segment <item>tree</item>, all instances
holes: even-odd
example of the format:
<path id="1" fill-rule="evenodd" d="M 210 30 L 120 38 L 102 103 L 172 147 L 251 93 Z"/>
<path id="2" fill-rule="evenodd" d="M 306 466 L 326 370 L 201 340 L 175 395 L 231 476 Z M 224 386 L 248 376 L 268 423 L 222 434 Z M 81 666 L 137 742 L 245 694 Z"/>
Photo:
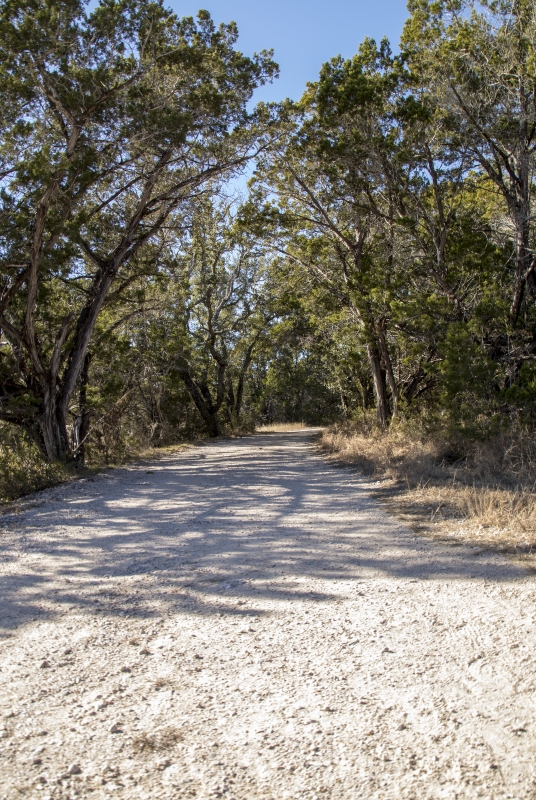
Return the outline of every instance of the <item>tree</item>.
<path id="1" fill-rule="evenodd" d="M 470 322 L 489 283 L 500 285 L 496 245 L 489 240 L 490 226 L 485 224 L 480 195 L 484 186 L 465 147 L 455 146 L 443 128 L 443 117 L 435 99 L 405 66 L 404 57 L 392 57 L 388 43 L 366 40 L 352 59 L 335 58 L 323 66 L 318 81 L 310 85 L 300 104 L 284 108 L 280 136 L 261 157 L 256 180 L 260 190 L 256 204 L 276 193 L 279 201 L 266 206 L 264 217 L 273 223 L 275 249 L 300 266 L 351 314 L 361 348 L 365 348 L 373 382 L 379 423 L 384 428 L 396 416 L 401 402 L 407 405 L 437 384 L 438 373 L 432 366 L 441 358 L 449 324 Z M 497 326 L 501 325 L 501 303 L 497 303 Z M 496 335 L 488 324 L 487 334 Z"/>
<path id="2" fill-rule="evenodd" d="M 188 390 L 210 436 L 218 436 L 221 432 L 221 410 L 225 409 L 230 427 L 239 426 L 243 404 L 245 381 L 256 348 L 268 332 L 273 315 L 270 305 L 271 286 L 262 249 L 253 236 L 236 230 L 234 213 L 231 204 L 212 201 L 199 206 L 181 258 L 181 272 L 189 279 L 181 306 L 176 313 L 176 338 L 175 369 Z"/>
<path id="3" fill-rule="evenodd" d="M 274 300 L 274 309 L 277 315 L 269 333 L 257 351 L 250 381 L 250 402 L 254 407 L 257 418 L 265 422 L 302 420 L 307 423 L 316 425 L 351 417 L 356 410 L 373 405 L 373 394 L 366 365 L 362 370 L 356 346 L 356 331 L 347 309 L 341 308 L 332 294 L 316 284 L 309 274 L 294 262 L 275 258 L 270 265 L 273 283 L 280 288 Z"/>
<path id="4" fill-rule="evenodd" d="M 275 75 L 276 67 L 266 52 L 249 60 L 233 48 L 238 34 L 234 24 L 215 27 L 207 12 L 180 20 L 158 1 L 105 0 L 89 14 L 80 0 L 3 0 L 0 6 L 0 83 L 4 99 L 0 123 L 2 140 L 0 170 L 2 176 L 0 222 L 2 241 L 2 290 L 0 302 L 0 417 L 31 432 L 49 460 L 75 458 L 80 446 L 69 432 L 70 403 L 84 375 L 89 343 L 99 315 L 112 290 L 119 292 L 149 269 L 143 252 L 172 216 L 187 219 L 192 198 L 217 177 L 233 174 L 260 148 L 266 126 L 259 115 L 248 116 L 246 106 L 255 87 Z"/>
<path id="5" fill-rule="evenodd" d="M 514 267 L 510 303 L 510 321 L 513 327 L 518 323 L 526 288 L 532 297 L 536 288 L 532 199 L 536 160 L 536 62 L 535 58 L 536 22 L 533 3 L 528 0 L 482 0 L 443 0 L 436 2 L 413 0 L 408 6 L 412 14 L 406 25 L 402 41 L 410 67 L 419 81 L 442 109 L 445 129 L 449 131 L 452 145 L 470 156 L 475 167 L 486 175 L 502 196 L 510 222 L 514 249 Z"/>
<path id="6" fill-rule="evenodd" d="M 398 81 L 387 46 L 371 58 L 370 49 L 371 43 L 367 41 L 353 61 L 352 84 L 357 78 L 367 101 L 361 103 L 361 115 L 352 121 L 353 159 L 349 165 L 340 130 L 341 110 L 326 114 L 327 86 L 337 71 L 342 72 L 345 65 L 340 58 L 323 67 L 319 82 L 310 86 L 299 105 L 286 107 L 280 136 L 260 160 L 256 181 L 262 189 L 257 200 L 277 192 L 279 211 L 273 218 L 279 221 L 274 249 L 300 264 L 348 310 L 359 327 L 366 347 L 375 391 L 378 420 L 382 427 L 387 426 L 390 413 L 396 416 L 398 397 L 386 336 L 383 309 L 378 308 L 379 286 L 389 292 L 389 259 L 378 233 L 384 219 L 370 203 L 370 196 L 381 191 L 380 178 L 369 153 L 370 118 L 376 121 L 385 96 Z M 391 410 L 389 410 L 388 385 L 391 393 Z"/>

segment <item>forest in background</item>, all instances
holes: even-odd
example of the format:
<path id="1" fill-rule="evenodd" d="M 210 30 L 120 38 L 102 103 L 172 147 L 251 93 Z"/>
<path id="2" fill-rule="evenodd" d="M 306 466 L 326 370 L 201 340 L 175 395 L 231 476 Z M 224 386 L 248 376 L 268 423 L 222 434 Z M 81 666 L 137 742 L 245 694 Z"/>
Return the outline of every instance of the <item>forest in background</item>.
<path id="1" fill-rule="evenodd" d="M 248 57 L 238 51 L 236 24 L 216 24 L 204 10 L 194 18 L 179 18 L 158 1 L 102 0 L 91 12 L 81 0 L 2 0 L 0 7 L 0 205 L 0 474 L 4 499 L 55 480 L 83 466 L 116 463 L 142 450 L 200 437 L 251 431 L 259 424 L 300 420 L 312 425 L 335 425 L 325 446 L 341 453 L 357 435 L 375 470 L 412 482 L 407 453 L 420 451 L 421 475 L 435 471 L 508 484 L 512 500 L 532 521 L 536 455 L 536 243 L 532 199 L 536 162 L 536 7 L 531 1 L 412 0 L 397 55 L 386 41 L 364 40 L 353 59 L 336 57 L 324 65 L 299 102 L 254 105 L 255 88 L 278 77 L 272 51 Z"/>

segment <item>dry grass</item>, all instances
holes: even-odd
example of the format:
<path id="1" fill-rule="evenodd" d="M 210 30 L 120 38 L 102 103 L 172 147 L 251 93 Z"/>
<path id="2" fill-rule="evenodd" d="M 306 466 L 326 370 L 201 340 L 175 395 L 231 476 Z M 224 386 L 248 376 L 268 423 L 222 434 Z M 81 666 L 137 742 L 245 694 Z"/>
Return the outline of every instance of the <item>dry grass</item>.
<path id="1" fill-rule="evenodd" d="M 320 447 L 340 462 L 353 464 L 365 473 L 378 479 L 374 486 L 375 493 L 389 504 L 395 513 L 415 528 L 451 538 L 474 541 L 482 545 L 515 552 L 532 552 L 536 547 L 536 435 L 528 430 L 515 430 L 484 442 L 445 439 L 439 436 L 422 436 L 401 427 L 382 434 L 371 425 L 333 427 L 324 431 L 319 440 Z"/>
<path id="2" fill-rule="evenodd" d="M 159 677 L 155 682 L 153 686 L 155 690 L 165 689 L 174 687 L 174 682 L 166 677 Z"/>
<path id="3" fill-rule="evenodd" d="M 305 429 L 311 427 L 306 423 L 298 421 L 299 422 L 276 423 L 272 423 L 255 427 L 255 432 L 259 433 L 270 432 L 287 432 Z"/>
<path id="4" fill-rule="evenodd" d="M 144 732 L 133 738 L 132 745 L 135 749 L 142 752 L 147 751 L 156 751 L 169 749 L 179 742 L 184 738 L 182 731 L 177 728 L 172 726 L 168 726 L 151 733 Z"/>

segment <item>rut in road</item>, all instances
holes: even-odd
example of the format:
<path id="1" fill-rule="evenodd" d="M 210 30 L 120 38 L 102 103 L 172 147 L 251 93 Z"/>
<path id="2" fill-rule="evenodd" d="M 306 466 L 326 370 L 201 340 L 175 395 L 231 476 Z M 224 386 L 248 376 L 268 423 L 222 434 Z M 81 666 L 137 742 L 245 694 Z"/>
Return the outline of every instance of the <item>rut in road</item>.
<path id="1" fill-rule="evenodd" d="M 497 554 L 425 540 L 395 522 L 370 496 L 366 481 L 355 472 L 331 467 L 315 452 L 309 431 L 254 436 L 187 449 L 150 464 L 138 464 L 42 493 L 19 514 L 2 517 L 1 553 L 0 798 L 217 798 L 241 800 L 412 798 L 536 798 L 536 668 L 535 581 L 528 569 Z"/>

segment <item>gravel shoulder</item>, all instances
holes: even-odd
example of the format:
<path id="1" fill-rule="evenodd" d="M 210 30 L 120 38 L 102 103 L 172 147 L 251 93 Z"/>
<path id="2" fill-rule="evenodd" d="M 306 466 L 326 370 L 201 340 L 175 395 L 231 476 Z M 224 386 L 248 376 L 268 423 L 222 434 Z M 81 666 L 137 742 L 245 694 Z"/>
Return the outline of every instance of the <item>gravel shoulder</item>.
<path id="1" fill-rule="evenodd" d="M 19 513 L 0 517 L 0 798 L 191 798 L 336 800 L 470 798 L 536 798 L 536 580 L 526 566 L 494 552 L 421 538 L 388 515 L 371 495 L 368 482 L 353 471 L 332 467 L 314 450 L 310 431 L 258 435 L 186 449 L 155 462 L 139 463 L 41 493 Z"/>

